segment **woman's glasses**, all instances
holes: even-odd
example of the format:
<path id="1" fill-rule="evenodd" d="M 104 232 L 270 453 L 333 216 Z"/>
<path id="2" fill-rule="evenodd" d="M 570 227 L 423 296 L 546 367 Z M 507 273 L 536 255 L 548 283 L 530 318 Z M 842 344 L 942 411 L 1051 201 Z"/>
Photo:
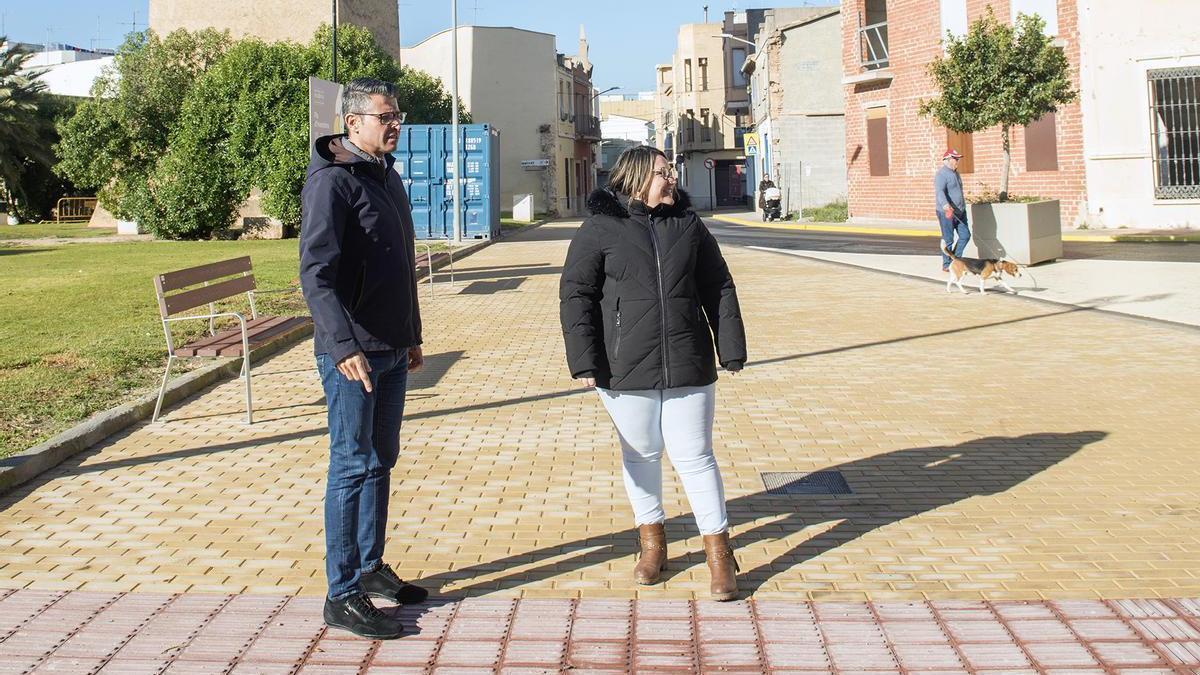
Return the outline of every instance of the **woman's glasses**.
<path id="1" fill-rule="evenodd" d="M 678 173 L 672 168 L 663 168 L 652 171 L 652 173 L 668 181 L 678 181 Z"/>

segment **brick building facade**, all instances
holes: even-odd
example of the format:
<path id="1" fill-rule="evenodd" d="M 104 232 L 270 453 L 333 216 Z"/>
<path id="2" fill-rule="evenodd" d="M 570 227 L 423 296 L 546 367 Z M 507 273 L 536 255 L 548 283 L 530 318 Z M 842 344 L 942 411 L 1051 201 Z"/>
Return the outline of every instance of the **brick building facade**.
<path id="1" fill-rule="evenodd" d="M 958 35 L 965 32 L 967 22 L 983 16 L 989 4 L 999 20 L 1010 21 L 1014 12 L 1049 8 L 1057 14 L 1048 21 L 1047 31 L 1066 52 L 1074 88 L 1079 86 L 1080 54 L 1077 5 L 1069 0 L 847 0 L 842 3 L 843 74 L 846 98 L 845 117 L 849 215 L 856 220 L 935 221 L 932 178 L 948 145 L 968 155 L 960 169 L 968 196 L 999 188 L 1002 159 L 1001 129 L 997 127 L 963 137 L 952 134 L 918 113 L 919 102 L 937 95 L 927 67 L 942 51 L 942 38 L 948 28 Z M 1063 227 L 1075 227 L 1087 214 L 1083 132 L 1080 103 L 1071 103 L 1028 127 L 1011 129 L 1012 165 L 1009 190 L 1013 195 L 1032 195 L 1060 200 Z"/>

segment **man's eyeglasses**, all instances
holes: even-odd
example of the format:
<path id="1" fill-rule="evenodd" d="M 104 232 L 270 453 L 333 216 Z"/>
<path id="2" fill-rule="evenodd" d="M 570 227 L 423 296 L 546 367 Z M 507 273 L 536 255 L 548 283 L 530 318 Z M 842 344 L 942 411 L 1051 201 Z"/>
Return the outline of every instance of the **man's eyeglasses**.
<path id="1" fill-rule="evenodd" d="M 674 169 L 668 168 L 654 170 L 652 173 L 668 181 L 678 181 L 678 174 Z"/>
<path id="2" fill-rule="evenodd" d="M 406 112 L 402 111 L 394 111 L 396 112 L 377 113 L 357 112 L 349 114 L 372 116 L 377 117 L 382 125 L 389 125 L 394 123 L 399 124 L 404 124 L 406 117 Z"/>

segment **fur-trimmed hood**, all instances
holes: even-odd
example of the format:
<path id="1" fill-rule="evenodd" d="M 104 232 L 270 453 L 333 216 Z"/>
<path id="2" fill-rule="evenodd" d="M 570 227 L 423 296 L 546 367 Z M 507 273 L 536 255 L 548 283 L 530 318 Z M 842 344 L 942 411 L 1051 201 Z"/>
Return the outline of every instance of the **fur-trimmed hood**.
<path id="1" fill-rule="evenodd" d="M 631 213 L 645 214 L 651 212 L 663 216 L 682 216 L 692 209 L 692 204 L 689 196 L 686 191 L 676 188 L 677 197 L 673 205 L 660 205 L 652 210 L 646 208 L 645 204 L 637 200 L 631 200 L 628 196 L 617 193 L 607 188 L 600 188 L 591 192 L 586 203 L 589 212 L 593 215 L 605 215 L 624 219 L 630 217 Z"/>

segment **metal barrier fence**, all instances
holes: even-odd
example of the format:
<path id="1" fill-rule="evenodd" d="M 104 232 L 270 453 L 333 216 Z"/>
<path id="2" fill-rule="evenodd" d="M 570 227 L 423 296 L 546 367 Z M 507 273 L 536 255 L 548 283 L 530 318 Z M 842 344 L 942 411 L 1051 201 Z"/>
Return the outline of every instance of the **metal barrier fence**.
<path id="1" fill-rule="evenodd" d="M 57 223 L 84 222 L 89 221 L 97 206 L 97 197 L 65 197 L 59 199 L 55 211 Z"/>

